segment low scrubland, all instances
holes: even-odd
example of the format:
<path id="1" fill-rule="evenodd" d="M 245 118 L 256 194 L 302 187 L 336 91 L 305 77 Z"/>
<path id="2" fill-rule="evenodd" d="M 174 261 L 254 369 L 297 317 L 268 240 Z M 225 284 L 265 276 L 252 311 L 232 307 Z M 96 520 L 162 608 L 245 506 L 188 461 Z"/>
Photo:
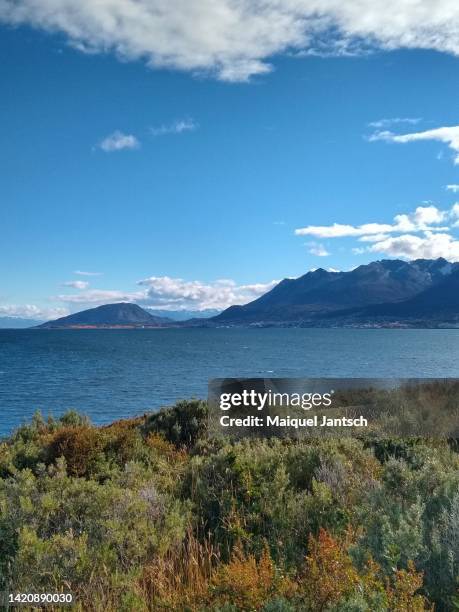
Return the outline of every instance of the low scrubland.
<path id="1" fill-rule="evenodd" d="M 73 592 L 77 610 L 131 611 L 170 610 L 222 612 L 367 611 L 415 612 L 433 609 L 443 611 L 459 609 L 459 456 L 456 440 L 386 439 L 255 439 L 235 441 L 207 437 L 207 404 L 201 400 L 184 401 L 154 414 L 97 428 L 73 411 L 55 420 L 37 415 L 0 444 L 0 590 L 11 592 Z"/>

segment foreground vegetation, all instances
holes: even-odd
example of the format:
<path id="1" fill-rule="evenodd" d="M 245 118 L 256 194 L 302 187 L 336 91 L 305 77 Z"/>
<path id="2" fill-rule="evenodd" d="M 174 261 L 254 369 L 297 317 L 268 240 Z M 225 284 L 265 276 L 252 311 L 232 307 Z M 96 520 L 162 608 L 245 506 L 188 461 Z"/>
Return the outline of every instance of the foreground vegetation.
<path id="1" fill-rule="evenodd" d="M 179 610 L 225 612 L 248 611 L 278 612 L 309 611 L 385 611 L 458 610 L 459 559 L 459 457 L 454 442 L 399 439 L 373 442 L 355 439 L 294 441 L 253 439 L 236 442 L 206 438 L 207 407 L 204 402 L 190 400 L 156 414 L 97 428 L 75 412 L 56 420 L 37 416 L 0 445 L 0 589 L 12 592 L 74 592 L 79 610 Z"/>

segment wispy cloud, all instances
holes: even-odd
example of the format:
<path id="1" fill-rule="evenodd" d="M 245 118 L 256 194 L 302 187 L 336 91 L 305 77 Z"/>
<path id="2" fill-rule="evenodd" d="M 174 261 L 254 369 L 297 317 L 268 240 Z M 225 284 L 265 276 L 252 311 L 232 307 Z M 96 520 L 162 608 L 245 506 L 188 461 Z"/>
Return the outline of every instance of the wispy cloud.
<path id="1" fill-rule="evenodd" d="M 68 287 L 69 287 L 81 290 L 87 289 L 89 286 L 89 282 L 80 280 L 75 280 L 73 281 L 68 281 L 63 283 L 63 286 Z"/>
<path id="2" fill-rule="evenodd" d="M 83 271 L 79 270 L 75 270 L 74 273 L 74 274 L 82 276 L 101 276 L 102 274 L 101 272 Z"/>
<path id="3" fill-rule="evenodd" d="M 302 236 L 307 235 L 323 238 L 331 238 L 369 236 L 377 234 L 384 234 L 398 232 L 424 231 L 425 230 L 439 231 L 446 228 L 436 226 L 447 218 L 447 213 L 432 205 L 417 207 L 413 213 L 395 215 L 393 224 L 381 223 L 368 223 L 357 226 L 336 223 L 326 226 L 308 226 L 296 229 L 294 234 Z"/>
<path id="4" fill-rule="evenodd" d="M 454 164 L 459 165 L 459 126 L 452 126 L 448 127 L 442 127 L 424 131 L 399 135 L 387 130 L 378 131 L 368 137 L 369 142 L 382 141 L 397 143 L 407 143 L 421 141 L 438 141 L 447 145 L 454 153 Z"/>
<path id="5" fill-rule="evenodd" d="M 185 132 L 194 131 L 199 127 L 197 123 L 192 119 L 181 119 L 174 122 L 170 124 L 164 124 L 160 126 L 156 127 L 150 127 L 150 133 L 154 136 L 161 136 L 171 134 L 180 134 Z"/>
<path id="6" fill-rule="evenodd" d="M 191 3 L 180 0 L 113 0 L 102 2 L 91 0 L 0 0 L 0 21 L 16 26 L 23 24 L 51 32 L 63 33 L 73 47 L 84 52 L 99 53 L 113 52 L 123 60 L 144 60 L 150 68 L 172 68 L 200 74 L 209 74 L 225 81 L 247 81 L 252 75 L 267 73 L 272 69 L 269 58 L 284 53 L 312 53 L 344 55 L 376 49 L 389 50 L 409 48 L 428 49 L 459 55 L 459 5 L 451 0 L 396 0 L 387 3 L 365 0 L 346 2 L 339 0 L 265 0 L 261 3 L 250 0 L 195 0 Z"/>
<path id="7" fill-rule="evenodd" d="M 55 296 L 52 299 L 69 304 L 87 305 L 88 307 L 103 304 L 120 302 L 124 301 L 129 302 L 135 302 L 144 298 L 144 292 L 126 292 L 119 290 L 106 290 L 92 289 L 85 292 L 81 292 L 77 294 L 63 294 Z"/>
<path id="8" fill-rule="evenodd" d="M 403 124 L 408 124 L 413 125 L 417 124 L 422 120 L 421 118 L 401 117 L 394 118 L 385 118 L 374 121 L 369 123 L 368 126 L 374 128 L 381 129 L 390 127 L 394 125 Z"/>
<path id="9" fill-rule="evenodd" d="M 98 146 L 101 150 L 108 153 L 113 152 L 136 149 L 140 147 L 140 143 L 134 135 L 130 134 L 126 134 L 116 129 L 116 131 L 101 140 Z"/>
<path id="10" fill-rule="evenodd" d="M 357 239 L 362 242 L 378 242 L 386 239 L 390 236 L 388 234 L 380 233 L 376 233 L 378 234 L 373 234 L 361 236 L 361 237 Z"/>

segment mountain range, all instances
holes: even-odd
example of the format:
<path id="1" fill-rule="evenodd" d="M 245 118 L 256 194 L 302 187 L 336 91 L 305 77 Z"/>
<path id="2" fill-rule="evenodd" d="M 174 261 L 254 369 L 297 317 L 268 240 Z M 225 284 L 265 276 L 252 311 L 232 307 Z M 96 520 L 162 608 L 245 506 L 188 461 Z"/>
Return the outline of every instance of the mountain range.
<path id="1" fill-rule="evenodd" d="M 442 258 L 433 260 L 421 259 L 412 261 L 392 260 L 383 260 L 360 266 L 348 272 L 331 272 L 321 268 L 311 271 L 296 279 L 286 278 L 265 294 L 246 305 L 229 307 L 218 315 L 205 318 L 195 317 L 185 321 L 155 315 L 135 304 L 125 303 L 104 305 L 41 324 L 38 328 L 56 329 L 61 328 L 125 328 L 258 326 L 327 327 L 459 327 L 459 263 L 451 263 Z"/>
<path id="2" fill-rule="evenodd" d="M 212 325 L 307 326 L 390 326 L 395 325 L 420 327 L 459 323 L 459 263 L 450 263 L 442 258 L 433 260 L 421 259 L 412 261 L 392 260 L 383 260 L 360 266 L 348 272 L 331 272 L 320 268 L 295 279 L 285 279 L 261 297 L 243 306 L 232 306 L 207 322 Z"/>

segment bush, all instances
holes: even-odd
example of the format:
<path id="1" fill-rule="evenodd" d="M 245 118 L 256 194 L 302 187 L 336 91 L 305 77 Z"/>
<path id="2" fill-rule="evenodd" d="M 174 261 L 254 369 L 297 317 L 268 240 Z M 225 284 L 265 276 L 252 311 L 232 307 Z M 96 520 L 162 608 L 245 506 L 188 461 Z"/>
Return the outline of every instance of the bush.
<path id="1" fill-rule="evenodd" d="M 45 459 L 47 463 L 53 463 L 58 457 L 65 457 L 68 473 L 73 476 L 84 476 L 89 474 L 95 470 L 97 461 L 101 456 L 105 444 L 104 433 L 96 429 L 89 426 L 69 426 L 58 430 L 55 434 L 46 451 Z"/>
<path id="2" fill-rule="evenodd" d="M 213 599 L 222 604 L 233 604 L 237 610 L 245 611 L 260 610 L 264 607 L 265 602 L 275 595 L 281 596 L 289 592 L 293 594 L 292 584 L 287 578 L 278 574 L 267 547 L 263 551 L 261 557 L 257 560 L 253 554 L 246 555 L 238 546 L 234 551 L 231 561 L 226 565 L 220 566 L 213 580 Z"/>
<path id="3" fill-rule="evenodd" d="M 173 407 L 164 409 L 150 416 L 145 424 L 144 429 L 145 433 L 155 432 L 163 435 L 165 439 L 178 447 L 185 447 L 190 448 L 194 446 L 199 439 L 203 437 L 207 431 L 208 407 L 206 402 L 199 400 L 184 400 L 176 403 Z"/>

